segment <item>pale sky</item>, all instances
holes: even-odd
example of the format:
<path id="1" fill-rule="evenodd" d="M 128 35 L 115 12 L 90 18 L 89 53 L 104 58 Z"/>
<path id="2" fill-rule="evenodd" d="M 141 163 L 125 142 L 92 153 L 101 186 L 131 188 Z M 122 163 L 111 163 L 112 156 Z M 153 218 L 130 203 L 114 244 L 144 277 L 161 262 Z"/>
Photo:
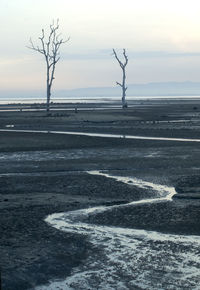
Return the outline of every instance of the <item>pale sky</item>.
<path id="1" fill-rule="evenodd" d="M 126 48 L 129 59 L 127 70 L 127 83 L 138 83 L 177 81 L 200 81 L 200 0 L 194 0 L 104 0 L 0 0 L 0 33 L 1 37 L 0 54 L 0 90 L 30 90 L 45 89 L 45 62 L 42 55 L 28 49 L 30 36 L 35 44 L 39 43 L 38 38 L 43 27 L 47 32 L 49 25 L 53 19 L 60 19 L 60 31 L 65 39 L 70 36 L 70 41 L 61 47 L 61 59 L 57 65 L 53 89 L 67 89 L 89 87 L 115 86 L 115 82 L 121 80 L 121 71 L 116 61 L 112 55 L 112 47 L 120 53 L 122 48 Z"/>

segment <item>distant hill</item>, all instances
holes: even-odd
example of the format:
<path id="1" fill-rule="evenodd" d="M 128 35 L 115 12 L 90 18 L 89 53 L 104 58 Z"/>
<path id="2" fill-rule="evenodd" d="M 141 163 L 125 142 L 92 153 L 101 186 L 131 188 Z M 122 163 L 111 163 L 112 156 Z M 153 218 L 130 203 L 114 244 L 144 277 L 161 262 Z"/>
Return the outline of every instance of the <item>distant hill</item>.
<path id="1" fill-rule="evenodd" d="M 142 84 L 128 84 L 127 96 L 193 96 L 200 95 L 200 82 L 192 82 L 189 81 L 185 82 L 162 82 Z M 121 95 L 121 88 L 117 85 L 113 87 L 94 87 L 84 88 L 69 90 L 52 90 L 52 98 L 78 97 L 82 98 L 93 97 L 115 97 Z M 6 91 L 0 90 L 0 98 L 16 98 L 14 97 L 21 98 L 45 98 L 45 91 L 38 90 L 33 91 L 29 90 L 23 91 Z"/>
<path id="2" fill-rule="evenodd" d="M 200 82 L 191 82 L 166 82 L 160 83 L 134 84 L 128 84 L 127 96 L 185 96 L 200 95 Z M 81 97 L 112 97 L 121 95 L 121 89 L 118 85 L 114 87 L 106 87 L 86 88 L 70 90 L 57 91 L 56 94 L 60 97 L 74 97 L 72 96 Z"/>

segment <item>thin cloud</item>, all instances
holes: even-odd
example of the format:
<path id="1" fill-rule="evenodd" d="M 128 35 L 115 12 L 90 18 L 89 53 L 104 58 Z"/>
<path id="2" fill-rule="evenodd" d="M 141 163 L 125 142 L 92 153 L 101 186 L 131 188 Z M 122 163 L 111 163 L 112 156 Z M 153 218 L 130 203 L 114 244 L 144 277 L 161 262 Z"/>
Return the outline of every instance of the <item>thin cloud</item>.
<path id="1" fill-rule="evenodd" d="M 136 52 L 130 51 L 132 52 L 128 52 L 129 56 L 129 57 L 136 58 L 169 58 L 186 57 L 195 57 L 200 56 L 200 53 L 196 52 L 178 52 L 160 51 L 150 51 Z"/>
<path id="2" fill-rule="evenodd" d="M 190 57 L 199 57 L 200 53 L 198 52 L 179 52 L 159 51 L 134 51 L 127 49 L 128 57 L 132 59 L 137 59 L 141 58 L 141 59 L 162 58 L 171 58 Z M 102 60 L 111 59 L 112 57 L 112 49 L 104 49 L 100 50 L 89 50 L 82 52 L 84 53 L 79 52 L 75 53 L 62 53 L 61 55 L 62 59 L 67 60 Z M 123 50 L 122 49 L 118 49 L 119 53 Z"/>

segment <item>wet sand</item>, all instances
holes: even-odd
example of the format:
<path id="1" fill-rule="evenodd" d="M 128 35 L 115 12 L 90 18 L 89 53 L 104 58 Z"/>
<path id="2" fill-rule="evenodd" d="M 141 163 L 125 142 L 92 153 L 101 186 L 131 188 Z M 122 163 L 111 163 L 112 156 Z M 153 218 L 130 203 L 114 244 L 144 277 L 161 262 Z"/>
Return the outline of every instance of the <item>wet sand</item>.
<path id="1" fill-rule="evenodd" d="M 151 191 L 142 191 L 136 187 L 127 185 L 102 176 L 92 176 L 86 173 L 87 170 L 101 170 L 118 175 L 131 176 L 158 183 L 174 186 L 178 193 L 171 203 L 148 205 L 138 205 L 132 210 L 125 214 L 116 210 L 100 216 L 93 217 L 91 222 L 101 224 L 158 231 L 170 233 L 200 235 L 200 197 L 199 193 L 200 181 L 199 175 L 200 153 L 200 144 L 165 141 L 114 139 L 82 136 L 26 133 L 0 132 L 0 207 L 1 257 L 0 262 L 4 289 L 29 289 L 39 284 L 47 283 L 49 279 L 62 278 L 70 274 L 71 270 L 82 263 L 89 253 L 94 250 L 87 238 L 78 235 L 60 232 L 45 223 L 44 219 L 49 213 L 62 212 L 99 205 L 106 205 L 119 204 L 152 196 Z M 118 110 L 94 111 L 91 104 L 91 111 L 67 112 L 63 111 L 53 112 L 50 116 L 46 116 L 44 112 L 0 112 L 0 128 L 4 129 L 11 124 L 16 129 L 39 130 L 60 130 L 73 131 L 128 134 L 182 138 L 200 138 L 200 125 L 199 112 L 200 104 L 198 100 L 179 104 L 171 103 L 146 104 L 125 110 Z M 187 120 L 187 122 L 177 122 L 180 120 Z"/>

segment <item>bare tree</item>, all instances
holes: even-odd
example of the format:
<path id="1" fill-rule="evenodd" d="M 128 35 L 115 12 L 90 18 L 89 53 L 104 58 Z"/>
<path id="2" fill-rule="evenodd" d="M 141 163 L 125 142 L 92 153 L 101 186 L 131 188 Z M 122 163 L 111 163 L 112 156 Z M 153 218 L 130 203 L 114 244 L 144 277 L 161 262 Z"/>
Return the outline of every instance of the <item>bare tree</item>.
<path id="1" fill-rule="evenodd" d="M 128 63 L 128 58 L 126 52 L 125 48 L 124 50 L 123 48 L 124 63 L 119 59 L 115 50 L 116 49 L 113 49 L 113 53 L 119 64 L 122 70 L 122 83 L 116 82 L 118 86 L 119 85 L 122 89 L 122 108 L 127 108 L 128 106 L 126 100 L 126 92 L 127 88 L 126 83 L 126 66 Z"/>
<path id="2" fill-rule="evenodd" d="M 60 36 L 61 36 L 59 32 L 59 18 L 55 24 L 53 20 L 53 22 L 50 26 L 50 31 L 46 37 L 44 29 L 42 29 L 42 35 L 39 39 L 41 43 L 40 42 L 40 46 L 35 46 L 33 43 L 32 39 L 30 37 L 30 44 L 29 48 L 40 53 L 45 56 L 46 66 L 46 74 L 47 96 L 46 109 L 47 113 L 48 113 L 50 109 L 50 105 L 51 91 L 53 81 L 55 78 L 55 69 L 56 65 L 60 58 L 60 52 L 59 50 L 61 45 L 66 42 L 69 41 L 69 37 L 67 40 L 63 40 Z"/>

